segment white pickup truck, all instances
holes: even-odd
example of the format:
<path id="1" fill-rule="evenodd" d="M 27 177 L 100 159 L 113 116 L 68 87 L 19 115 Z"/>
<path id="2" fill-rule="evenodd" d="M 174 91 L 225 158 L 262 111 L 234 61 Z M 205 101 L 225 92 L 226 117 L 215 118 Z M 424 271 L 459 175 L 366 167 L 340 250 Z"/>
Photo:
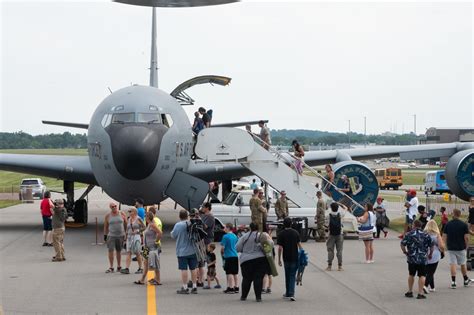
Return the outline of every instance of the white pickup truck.
<path id="1" fill-rule="evenodd" d="M 240 191 L 232 191 L 222 203 L 212 203 L 212 212 L 216 220 L 216 225 L 224 226 L 226 223 L 230 222 L 237 226 L 243 225 L 248 226 L 251 222 L 251 214 L 249 204 L 253 192 L 250 190 L 244 190 Z M 289 201 L 289 217 L 308 217 L 308 228 L 316 228 L 315 219 L 316 207 L 312 208 L 300 208 L 292 205 L 291 201 Z M 351 213 L 347 212 L 343 219 L 343 231 L 346 236 L 357 236 L 358 227 L 358 223 L 355 217 Z M 273 201 L 271 204 L 267 219 L 269 221 L 277 221 L 276 215 Z M 326 227 L 328 222 L 329 209 L 326 212 Z"/>

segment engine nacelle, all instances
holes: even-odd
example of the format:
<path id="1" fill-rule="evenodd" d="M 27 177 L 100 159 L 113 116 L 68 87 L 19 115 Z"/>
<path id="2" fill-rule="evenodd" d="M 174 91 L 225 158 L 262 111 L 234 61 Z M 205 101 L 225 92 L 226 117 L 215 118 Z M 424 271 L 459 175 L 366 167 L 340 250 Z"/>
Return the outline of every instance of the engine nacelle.
<path id="1" fill-rule="evenodd" d="M 457 153 L 450 157 L 447 164 L 445 173 L 448 185 L 451 191 L 458 197 L 466 201 L 468 201 L 471 196 L 474 196 L 474 149 L 461 151 Z"/>
<path id="2" fill-rule="evenodd" d="M 360 162 L 349 160 L 337 163 L 332 166 L 335 174 L 334 183 L 337 187 L 343 187 L 343 180 L 340 178 L 345 174 L 356 187 L 353 190 L 353 199 L 362 205 L 369 203 L 374 204 L 378 195 L 379 189 L 377 180 L 374 174 L 367 166 Z M 330 190 L 334 200 L 339 201 L 344 196 L 333 189 Z"/>

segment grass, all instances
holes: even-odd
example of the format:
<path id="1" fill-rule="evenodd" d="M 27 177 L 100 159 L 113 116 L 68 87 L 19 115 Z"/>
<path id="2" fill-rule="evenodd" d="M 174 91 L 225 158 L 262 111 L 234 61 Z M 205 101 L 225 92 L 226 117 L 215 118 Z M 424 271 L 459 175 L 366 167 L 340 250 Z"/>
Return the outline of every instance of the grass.
<path id="1" fill-rule="evenodd" d="M 416 172 L 408 170 L 402 170 L 402 174 L 403 182 L 404 185 L 424 185 L 425 172 Z"/>
<path id="2" fill-rule="evenodd" d="M 12 193 L 17 194 L 19 191 L 19 187 L 20 183 L 23 178 L 35 178 L 40 176 L 30 174 L 9 172 L 5 171 L 0 171 L 0 193 Z M 0 150 L 0 153 L 27 154 L 50 155 L 87 155 L 87 149 L 6 149 L 4 150 Z M 40 177 L 44 182 L 48 190 L 63 190 L 63 181 L 55 178 L 45 177 Z M 85 184 L 76 183 L 74 188 L 82 188 L 87 186 Z"/>
<path id="3" fill-rule="evenodd" d="M 21 201 L 15 200 L 0 200 L 0 209 L 3 208 L 9 207 L 17 204 L 21 203 Z"/>
<path id="4" fill-rule="evenodd" d="M 398 232 L 399 233 L 403 233 L 404 229 L 405 219 L 405 217 L 400 217 L 390 220 L 390 224 L 389 228 Z M 438 215 L 433 219 L 437 222 L 438 226 L 440 226 L 441 217 Z M 474 237 L 470 236 L 470 244 L 474 246 Z M 467 219 L 467 215 L 462 215 L 461 218 L 464 221 L 468 220 Z M 448 216 L 451 221 L 452 217 L 450 214 L 449 216 Z"/>

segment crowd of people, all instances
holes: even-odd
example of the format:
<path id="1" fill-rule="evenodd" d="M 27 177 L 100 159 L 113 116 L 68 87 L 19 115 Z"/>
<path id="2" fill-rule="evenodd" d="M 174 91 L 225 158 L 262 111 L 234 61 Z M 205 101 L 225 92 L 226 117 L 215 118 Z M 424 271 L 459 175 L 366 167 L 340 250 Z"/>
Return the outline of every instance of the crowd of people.
<path id="1" fill-rule="evenodd" d="M 271 293 L 272 276 L 277 276 L 274 258 L 278 257 L 278 265 L 283 266 L 285 275 L 285 299 L 295 301 L 296 274 L 300 263 L 302 248 L 299 233 L 292 228 L 293 221 L 289 216 L 288 201 L 284 190 L 275 203 L 275 212 L 283 227 L 277 234 L 278 255 L 276 255 L 271 231 L 267 231 L 267 217 L 269 206 L 261 189 L 256 188 L 249 202 L 251 211 L 251 223 L 248 230 L 239 237 L 232 223 L 225 224 L 220 250 L 226 282 L 225 294 L 240 294 L 240 300 L 246 300 L 253 284 L 256 301 L 262 301 L 262 293 Z M 469 286 L 472 281 L 467 274 L 467 260 L 466 251 L 469 241 L 469 234 L 474 235 L 474 196 L 470 200 L 468 224 L 461 220 L 461 211 L 457 209 L 452 210 L 452 220 L 448 218 L 445 207 L 440 208 L 441 229 L 435 220 L 436 212 L 420 205 L 414 189 L 407 190 L 405 206 L 406 210 L 404 233 L 400 237 L 400 248 L 407 258 L 408 270 L 408 290 L 404 295 L 409 298 L 414 297 L 413 288 L 418 275 L 416 299 L 426 299 L 426 294 L 436 291 L 435 274 L 440 260 L 447 256 L 451 274 L 451 288 L 457 288 L 456 275 L 458 265 L 461 270 L 463 286 Z M 126 212 L 119 210 L 118 205 L 112 201 L 109 205 L 110 210 L 104 218 L 104 240 L 107 244 L 109 268 L 105 272 L 129 274 L 133 256 L 138 265 L 135 274 L 140 274 L 140 278 L 133 283 L 144 286 L 148 271 L 154 271 L 154 277 L 147 282 L 151 285 L 161 285 L 160 268 L 161 240 L 163 236 L 163 224 L 157 216 L 157 206 L 150 206 L 145 209 L 143 200 L 137 199 L 134 207 L 130 207 Z M 176 254 L 182 285 L 177 294 L 197 294 L 199 287 L 206 290 L 222 288 L 218 273 L 219 267 L 214 240 L 215 222 L 211 203 L 205 202 L 200 209 L 184 210 L 179 211 L 179 222 L 175 224 L 171 232 L 171 237 L 176 240 Z M 343 271 L 343 218 L 351 210 L 342 203 L 332 201 L 329 205 L 329 217 L 325 216 L 326 204 L 322 197 L 322 193 L 318 190 L 315 220 L 317 224 L 317 241 L 326 241 L 327 257 L 327 271 L 332 271 L 335 255 L 338 263 L 337 271 Z M 55 251 L 52 262 L 66 261 L 64 245 L 65 222 L 68 216 L 62 199 L 52 200 L 48 191 L 40 205 L 43 222 L 43 246 L 53 246 Z M 378 198 L 374 206 L 369 203 L 365 205 L 363 214 L 357 218 L 359 225 L 358 235 L 364 246 L 366 264 L 374 263 L 374 252 L 373 241 L 383 232 L 386 238 L 388 233 L 385 229 L 389 224 L 384 199 Z M 122 267 L 122 250 L 126 251 L 125 268 Z M 239 269 L 242 278 L 239 288 Z"/>

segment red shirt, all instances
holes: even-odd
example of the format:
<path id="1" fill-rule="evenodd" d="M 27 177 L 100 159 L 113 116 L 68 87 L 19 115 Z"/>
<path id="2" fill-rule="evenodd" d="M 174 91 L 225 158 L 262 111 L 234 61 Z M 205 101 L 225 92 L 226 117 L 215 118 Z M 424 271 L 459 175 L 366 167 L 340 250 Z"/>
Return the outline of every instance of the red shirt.
<path id="1" fill-rule="evenodd" d="M 48 198 L 44 198 L 41 202 L 41 203 L 40 207 L 42 216 L 52 216 L 52 214 L 50 206 L 50 199 Z"/>
<path id="2" fill-rule="evenodd" d="M 442 224 L 446 224 L 448 221 L 448 217 L 446 213 L 443 213 L 441 218 L 441 222 Z"/>

